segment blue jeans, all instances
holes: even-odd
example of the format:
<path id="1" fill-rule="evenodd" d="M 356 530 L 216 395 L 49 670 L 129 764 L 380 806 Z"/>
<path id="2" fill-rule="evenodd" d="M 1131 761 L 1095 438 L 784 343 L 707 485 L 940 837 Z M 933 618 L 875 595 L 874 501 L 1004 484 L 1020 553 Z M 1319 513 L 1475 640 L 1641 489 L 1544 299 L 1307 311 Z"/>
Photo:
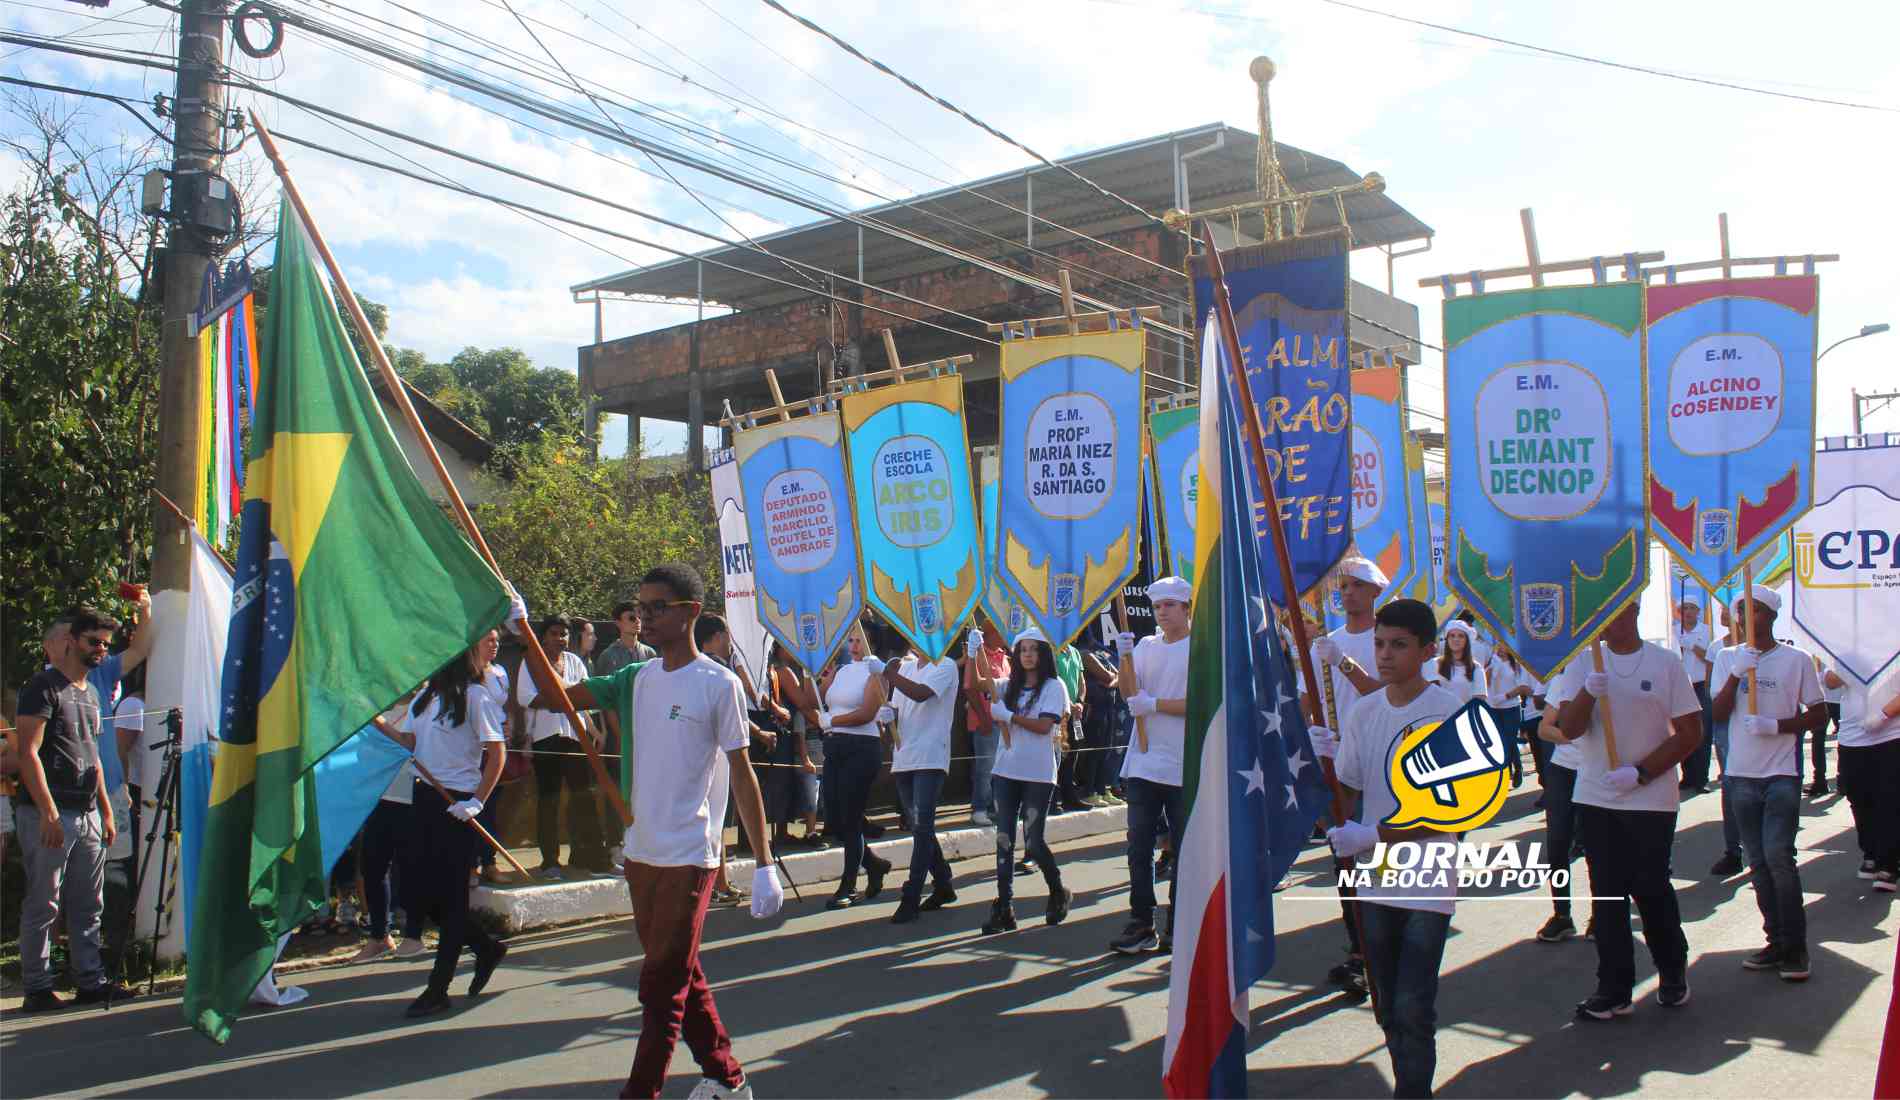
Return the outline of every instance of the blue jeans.
<path id="1" fill-rule="evenodd" d="M 1712 703 L 1708 685 L 1705 681 L 1692 684 L 1700 706 L 1705 737 L 1700 745 L 1681 765 L 1681 782 L 1694 787 L 1706 786 L 1709 776 L 1709 767 L 1714 740 L 1706 735 L 1713 727 Z"/>
<path id="2" fill-rule="evenodd" d="M 949 889 L 952 882 L 952 874 L 936 834 L 935 822 L 939 798 L 947 773 L 939 770 L 918 770 L 895 773 L 896 788 L 908 805 L 912 823 L 913 844 L 908 875 L 904 888 L 904 896 L 912 900 L 920 899 L 927 874 L 939 889 Z"/>
<path id="3" fill-rule="evenodd" d="M 1784 948 L 1806 948 L 1806 921 L 1799 875 L 1794 853 L 1794 840 L 1799 821 L 1800 783 L 1795 776 L 1752 778 L 1738 776 L 1727 779 L 1769 945 Z"/>
<path id="4" fill-rule="evenodd" d="M 1061 886 L 1061 877 L 1053 855 L 1044 838 L 1045 824 L 1054 784 L 1028 782 L 996 775 L 992 787 L 996 812 L 995 821 L 998 900 L 1008 904 L 1013 898 L 1014 851 L 1018 813 L 1022 817 L 1025 847 L 1029 858 L 1035 862 L 1043 874 L 1053 898 Z"/>
<path id="5" fill-rule="evenodd" d="M 971 769 L 971 809 L 973 814 L 993 815 L 993 796 L 992 773 L 998 746 L 998 736 L 993 727 L 990 731 L 971 730 L 973 758 Z"/>
<path id="6" fill-rule="evenodd" d="M 1121 773 L 1133 734 L 1134 720 L 1123 707 L 1117 706 L 1111 722 L 1110 750 L 1106 752 L 1103 767 L 1106 778 L 1103 786 L 1112 787 L 1121 784 Z"/>
<path id="7" fill-rule="evenodd" d="M 1375 903 L 1360 904 L 1359 910 L 1368 973 L 1379 1000 L 1380 1015 L 1393 1068 L 1395 1098 L 1431 1096 L 1436 1059 L 1435 1034 L 1435 1005 L 1441 960 L 1449 928 L 1450 914 L 1398 908 Z"/>
<path id="8" fill-rule="evenodd" d="M 1576 808 L 1572 800 L 1578 772 L 1573 769 L 1550 762 L 1545 767 L 1544 811 L 1546 822 L 1545 845 L 1546 860 L 1552 869 L 1569 868 L 1572 862 L 1572 852 L 1577 837 Z M 1557 916 L 1567 917 L 1571 916 L 1571 887 L 1567 880 L 1560 885 L 1552 880 L 1553 909 Z"/>
<path id="9" fill-rule="evenodd" d="M 1730 740 L 1728 721 L 1714 725 L 1712 736 L 1716 757 L 1722 771 L 1721 801 L 1724 853 L 1741 859 L 1742 849 L 1739 826 L 1735 815 L 1726 764 Z"/>
<path id="10" fill-rule="evenodd" d="M 882 763 L 879 738 L 852 734 L 832 734 L 825 739 L 826 811 L 828 828 L 839 838 L 843 849 L 843 868 L 837 893 L 847 895 L 855 891 L 860 868 L 864 863 L 879 864 L 879 858 L 867 852 L 863 830 L 864 816 L 872 786 Z"/>
<path id="11" fill-rule="evenodd" d="M 1178 841 L 1175 833 L 1182 816 L 1182 788 L 1130 776 L 1125 782 L 1127 809 L 1127 854 L 1130 882 L 1131 918 L 1152 927 L 1157 903 L 1154 852 L 1157 838 L 1164 834 Z"/>

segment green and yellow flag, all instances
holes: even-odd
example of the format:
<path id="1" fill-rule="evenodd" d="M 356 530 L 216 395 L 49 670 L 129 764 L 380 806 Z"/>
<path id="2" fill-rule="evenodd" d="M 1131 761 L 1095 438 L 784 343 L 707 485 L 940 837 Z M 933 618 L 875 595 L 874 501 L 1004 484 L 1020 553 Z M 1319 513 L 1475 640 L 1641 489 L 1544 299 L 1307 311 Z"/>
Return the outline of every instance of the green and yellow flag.
<path id="1" fill-rule="evenodd" d="M 506 617 L 507 590 L 419 483 L 389 426 L 347 336 L 312 241 L 290 201 L 281 207 L 269 319 L 271 360 L 262 365 L 246 456 L 246 487 L 223 685 L 221 734 L 200 861 L 183 1010 L 193 1026 L 219 1043 L 274 957 L 277 939 L 316 911 L 326 896 L 313 767 L 384 708 Z"/>

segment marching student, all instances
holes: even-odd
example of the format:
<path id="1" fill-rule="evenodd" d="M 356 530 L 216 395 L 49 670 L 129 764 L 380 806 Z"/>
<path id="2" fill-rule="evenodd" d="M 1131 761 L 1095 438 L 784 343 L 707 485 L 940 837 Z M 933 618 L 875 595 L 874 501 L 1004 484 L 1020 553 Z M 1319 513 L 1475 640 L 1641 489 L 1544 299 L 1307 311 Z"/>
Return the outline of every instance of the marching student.
<path id="1" fill-rule="evenodd" d="M 913 647 L 901 662 L 888 662 L 883 673 L 895 715 L 892 772 L 909 812 L 913 838 L 909 870 L 892 924 L 914 922 L 922 911 L 935 911 L 956 899 L 952 873 L 936 835 L 937 803 L 948 772 L 951 730 L 960 674 L 955 661 L 947 657 L 929 662 Z M 927 876 L 933 881 L 933 890 L 927 899 L 921 891 Z"/>
<path id="2" fill-rule="evenodd" d="M 1488 696 L 1487 672 L 1475 659 L 1475 630 L 1465 622 L 1455 620 L 1446 627 L 1442 643 L 1442 651 L 1435 665 L 1427 666 L 1426 676 L 1428 680 L 1439 683 L 1458 698 L 1461 706 L 1472 698 Z"/>
<path id="3" fill-rule="evenodd" d="M 659 1097 L 675 1045 L 683 1035 L 704 1075 L 693 1096 L 749 1099 L 753 1093 L 721 1022 L 699 956 L 702 932 L 722 849 L 721 831 L 729 790 L 756 855 L 750 912 L 756 919 L 775 915 L 783 903 L 758 783 L 749 758 L 747 714 L 739 676 L 698 652 L 692 633 L 706 594 L 701 578 L 689 565 L 665 564 L 647 571 L 639 587 L 640 640 L 658 651 L 657 659 L 589 679 L 568 692 L 576 708 L 613 710 L 628 737 L 632 754 L 631 822 L 623 838 L 623 867 L 643 957 L 638 984 L 642 1018 L 636 1052 L 621 1097 Z"/>
<path id="4" fill-rule="evenodd" d="M 1544 792 L 1540 800 L 1545 815 L 1545 853 L 1551 868 L 1568 870 L 1573 862 L 1578 841 L 1577 820 L 1574 792 L 1582 761 L 1581 750 L 1564 736 L 1558 722 L 1560 709 L 1550 705 L 1540 717 L 1536 735 L 1541 742 L 1551 746 L 1544 768 Z M 1575 935 L 1577 930 L 1572 917 L 1571 884 L 1567 878 L 1560 882 L 1553 876 L 1551 883 L 1553 914 L 1536 933 L 1536 940 L 1547 943 L 1560 942 Z M 1594 924 L 1589 924 L 1584 934 L 1586 939 L 1594 937 Z M 1561 678 L 1565 669 L 1560 669 L 1556 675 Z"/>
<path id="5" fill-rule="evenodd" d="M 1688 946 L 1669 869 L 1680 796 L 1674 769 L 1702 743 L 1701 704 L 1679 656 L 1639 637 L 1637 604 L 1632 602 L 1607 623 L 1602 634 L 1605 672 L 1596 672 L 1591 658 L 1581 655 L 1571 661 L 1552 688 L 1549 699 L 1560 704 L 1559 735 L 1579 748 L 1581 759 L 1573 796 L 1593 894 L 1591 922 L 1599 960 L 1596 991 L 1575 1007 L 1579 1019 L 1604 1020 L 1631 1013 L 1635 976 L 1630 899 L 1641 913 L 1644 936 L 1661 981 L 1656 1003 L 1673 1009 L 1689 1003 Z M 1616 759 L 1609 758 L 1605 712 L 1616 741 Z"/>
<path id="6" fill-rule="evenodd" d="M 507 946 L 491 937 L 479 922 L 468 919 L 469 873 L 480 837 L 467 823 L 478 814 L 498 783 L 504 758 L 503 737 L 477 666 L 480 651 L 494 640 L 492 629 L 465 653 L 451 660 L 433 675 L 409 707 L 408 728 L 415 740 L 415 761 L 441 784 L 451 802 L 426 781 L 415 784 L 413 803 L 416 850 L 413 867 L 418 880 L 414 892 L 423 916 L 435 918 L 439 936 L 436 955 L 425 990 L 405 1011 L 409 1017 L 426 1017 L 449 1009 L 448 988 L 464 948 L 472 948 L 477 959 L 467 995 L 480 994 L 507 953 Z"/>
<path id="7" fill-rule="evenodd" d="M 1450 835 L 1426 828 L 1394 829 L 1379 825 L 1399 807 L 1389 781 L 1403 737 L 1422 725 L 1449 719 L 1461 706 L 1453 692 L 1427 681 L 1422 673 L 1438 635 L 1431 607 L 1413 599 L 1395 599 L 1382 606 L 1375 615 L 1375 661 L 1382 687 L 1353 704 L 1336 735 L 1322 727 L 1312 736 L 1316 754 L 1335 757 L 1337 778 L 1349 801 L 1359 800 L 1358 816 L 1328 830 L 1327 837 L 1336 855 L 1351 860 L 1372 851 L 1381 841 L 1447 848 L 1456 842 Z M 1443 950 L 1456 900 L 1456 887 L 1449 882 L 1400 888 L 1360 887 L 1355 902 L 1364 942 L 1366 966 L 1380 1002 L 1381 1021 L 1394 1074 L 1394 1097 L 1430 1097 L 1436 1062 L 1435 1005 Z M 1422 853 L 1421 864 L 1439 853 Z"/>
<path id="8" fill-rule="evenodd" d="M 1872 880 L 1874 890 L 1890 893 L 1900 890 L 1900 720 L 1869 703 L 1870 688 L 1831 669 L 1823 675 L 1823 685 L 1838 692 L 1840 702 L 1829 707 L 1839 709 L 1838 772 L 1841 792 L 1848 799 L 1862 856 L 1858 877 Z M 1900 697 L 1888 706 L 1900 712 Z"/>
<path id="9" fill-rule="evenodd" d="M 1507 646 L 1499 645 L 1494 651 L 1486 675 L 1486 702 L 1500 715 L 1500 729 L 1510 731 L 1509 758 L 1512 790 L 1522 785 L 1523 774 L 1519 743 L 1520 735 L 1530 740 L 1533 746 L 1533 763 L 1538 760 L 1535 720 L 1526 716 L 1526 709 L 1541 686 Z"/>
<path id="10" fill-rule="evenodd" d="M 1172 950 L 1171 912 L 1158 923 L 1154 850 L 1158 836 L 1167 836 L 1171 851 L 1178 847 L 1183 808 L 1182 783 L 1192 586 L 1185 579 L 1171 575 L 1152 582 L 1148 589 L 1159 633 L 1136 642 L 1132 633 L 1122 632 L 1116 638 L 1118 656 L 1132 659 L 1137 691 L 1125 699 L 1130 711 L 1145 727 L 1147 744 L 1144 750 L 1139 737 L 1131 744 L 1122 769 L 1127 805 L 1127 858 L 1130 881 L 1130 921 L 1110 946 L 1120 954 L 1137 954 L 1157 949 Z M 1172 860 L 1168 880 L 1173 881 Z"/>
<path id="11" fill-rule="evenodd" d="M 1733 805 L 1768 941 L 1765 947 L 1744 959 L 1743 965 L 1750 970 L 1776 970 L 1784 981 L 1805 981 L 1810 975 L 1805 912 L 1793 844 L 1801 810 L 1797 761 L 1802 733 L 1818 731 L 1827 721 L 1827 711 L 1812 657 L 1806 651 L 1775 640 L 1773 629 L 1781 602 L 1777 592 L 1758 584 L 1736 603 L 1735 616 L 1743 618 L 1743 599 L 1754 602 L 1752 645 L 1726 651 L 1725 679 L 1717 684 L 1713 704 L 1715 719 L 1730 721 L 1730 746 L 1726 771 Z"/>
<path id="12" fill-rule="evenodd" d="M 1683 599 L 1678 608 L 1677 642 L 1681 658 L 1700 704 L 1705 735 L 1702 744 L 1682 764 L 1680 787 L 1686 793 L 1698 794 L 1706 792 L 1711 758 L 1714 748 L 1712 702 L 1709 686 L 1712 656 L 1715 648 L 1709 625 L 1701 620 L 1702 608 L 1695 600 Z"/>
<path id="13" fill-rule="evenodd" d="M 1041 631 L 1032 625 L 1015 639 L 1012 668 L 1006 683 L 998 684 L 979 663 L 976 675 L 976 690 L 991 699 L 989 710 L 999 732 L 999 746 L 992 777 L 996 836 L 997 898 L 983 926 L 984 935 L 1016 929 L 1013 905 L 1014 850 L 1019 812 L 1022 820 L 1026 853 L 1042 871 L 1049 888 L 1045 922 L 1058 925 L 1067 915 L 1074 893 L 1062 884 L 1059 868 L 1044 839 L 1046 819 L 1056 778 L 1058 743 L 1071 703 L 1055 670 L 1054 651 Z"/>
<path id="14" fill-rule="evenodd" d="M 1343 559 L 1334 572 L 1346 622 L 1334 631 L 1317 636 L 1311 643 L 1312 658 L 1320 667 L 1316 671 L 1328 681 L 1321 690 L 1331 690 L 1331 722 L 1340 724 L 1358 698 L 1378 690 L 1381 684 L 1372 671 L 1375 661 L 1375 602 L 1390 580 L 1370 559 L 1354 556 Z M 1365 994 L 1363 958 L 1354 922 L 1348 918 L 1344 923 L 1348 941 L 1346 959 L 1329 971 L 1329 979 L 1351 993 Z M 1311 721 L 1325 729 L 1329 720 L 1324 700 L 1315 700 L 1302 693 L 1302 704 Z M 1284 633 L 1290 651 L 1297 652 L 1290 642 L 1290 633 Z M 1342 897 L 1342 912 L 1352 903 Z"/>
<path id="15" fill-rule="evenodd" d="M 846 636 L 846 654 L 826 677 L 821 691 L 827 709 L 822 713 L 827 777 L 823 785 L 825 821 L 843 848 L 843 872 L 835 895 L 827 902 L 827 909 L 840 909 L 878 897 L 893 865 L 869 850 L 864 831 L 864 817 L 871 790 L 882 762 L 881 735 L 876 716 L 887 700 L 881 662 L 873 654 L 862 624 L 854 625 Z M 866 875 L 866 889 L 861 897 L 855 893 L 860 867 Z"/>
<path id="16" fill-rule="evenodd" d="M 1709 875 L 1718 878 L 1725 878 L 1741 873 L 1745 868 L 1739 823 L 1734 809 L 1732 785 L 1728 783 L 1731 722 L 1729 718 L 1715 716 L 1711 697 L 1710 717 L 1712 722 L 1710 737 L 1714 744 L 1716 760 L 1722 771 L 1720 782 L 1720 802 L 1723 838 L 1723 853 L 1709 869 Z M 1709 685 L 1718 685 L 1724 680 L 1735 655 L 1744 647 L 1742 635 L 1743 620 L 1731 615 L 1728 605 L 1719 610 L 1724 638 L 1713 643 Z"/>

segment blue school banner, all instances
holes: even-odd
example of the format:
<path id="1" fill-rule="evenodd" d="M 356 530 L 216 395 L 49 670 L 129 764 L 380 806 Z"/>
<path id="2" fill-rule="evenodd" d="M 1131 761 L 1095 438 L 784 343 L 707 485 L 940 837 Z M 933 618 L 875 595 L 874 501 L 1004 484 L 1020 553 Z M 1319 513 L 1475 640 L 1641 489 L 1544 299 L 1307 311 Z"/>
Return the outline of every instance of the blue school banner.
<path id="1" fill-rule="evenodd" d="M 1755 554 L 1751 562 L 1753 583 L 1775 586 L 1794 566 L 1791 533 L 1785 533 Z M 1731 606 L 1745 589 L 1744 580 L 1749 571 L 1745 569 L 1737 572 L 1730 582 L 1714 589 L 1717 606 Z"/>
<path id="2" fill-rule="evenodd" d="M 973 492 L 960 376 L 954 372 L 845 395 L 840 406 L 846 435 L 867 601 L 933 662 L 942 657 L 977 605 L 983 574 L 980 528 Z"/>
<path id="3" fill-rule="evenodd" d="M 1648 558 L 1645 477 L 1644 361 L 1642 355 L 1643 286 L 1634 282 L 1512 291 L 1449 299 L 1443 304 L 1446 353 L 1448 582 L 1452 591 L 1542 679 L 1590 641 L 1606 621 L 1639 594 L 1645 583 Z"/>
<path id="4" fill-rule="evenodd" d="M 829 409 L 736 432 L 734 443 L 750 536 L 759 616 L 768 630 L 804 669 L 815 674 L 833 655 L 861 613 L 863 605 L 854 518 L 839 413 Z"/>
<path id="5" fill-rule="evenodd" d="M 1649 496 L 1654 534 L 1693 577 L 1712 588 L 1734 579 L 1747 559 L 1775 542 L 1812 503 L 1818 277 L 1809 275 L 1719 280 L 1650 286 L 1646 292 L 1649 406 Z"/>
<path id="6" fill-rule="evenodd" d="M 1006 341 L 1001 348 L 1001 430 L 999 439 L 998 518 L 990 536 L 997 541 L 998 577 L 1056 648 L 1074 639 L 1113 597 L 1136 568 L 1142 524 L 1145 331 L 1125 330 Z"/>
<path id="7" fill-rule="evenodd" d="M 1351 395 L 1347 325 L 1349 273 L 1346 243 L 1338 236 L 1274 242 L 1221 253 L 1250 392 L 1258 413 L 1269 470 L 1280 506 L 1299 596 L 1312 591 L 1346 553 L 1353 540 L 1351 489 Z M 1190 259 L 1197 330 L 1204 331 L 1213 306 L 1213 287 L 1203 260 Z M 1276 602 L 1286 606 L 1277 565 L 1266 569 L 1266 583 Z M 1263 544 L 1261 552 L 1272 560 L 1271 535 L 1263 517 L 1257 534 Z"/>
<path id="8" fill-rule="evenodd" d="M 981 500 L 984 561 L 984 582 L 981 598 L 983 611 L 994 625 L 1003 631 L 1005 645 L 1011 642 L 1030 623 L 1024 607 L 1001 582 L 997 575 L 997 548 L 1000 541 L 993 532 L 997 532 L 999 459 L 995 448 L 983 448 L 978 452 L 979 492 Z"/>
<path id="9" fill-rule="evenodd" d="M 1379 601 L 1413 594 L 1413 585 L 1426 574 L 1416 568 L 1419 530 L 1423 519 L 1423 496 L 1414 498 L 1408 453 L 1413 444 L 1406 430 L 1401 367 L 1389 366 L 1352 371 L 1351 483 L 1353 540 L 1359 554 L 1377 564 L 1390 581 Z"/>
<path id="10" fill-rule="evenodd" d="M 1200 471 L 1199 406 L 1191 404 L 1155 411 L 1150 415 L 1149 426 L 1157 492 L 1151 508 L 1151 520 L 1159 520 L 1155 547 L 1166 547 L 1163 575 L 1170 573 L 1194 582 L 1195 525 Z"/>

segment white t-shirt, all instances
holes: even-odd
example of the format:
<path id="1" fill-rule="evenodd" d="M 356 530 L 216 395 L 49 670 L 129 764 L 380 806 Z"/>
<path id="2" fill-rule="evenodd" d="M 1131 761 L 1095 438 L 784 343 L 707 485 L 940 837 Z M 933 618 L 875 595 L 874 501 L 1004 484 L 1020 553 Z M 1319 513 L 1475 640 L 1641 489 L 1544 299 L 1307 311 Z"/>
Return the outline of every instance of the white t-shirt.
<path id="1" fill-rule="evenodd" d="M 416 737 L 415 759 L 446 789 L 452 792 L 479 793 L 484 743 L 502 743 L 503 737 L 499 726 L 494 720 L 485 684 L 471 684 L 466 690 L 465 713 L 463 723 L 452 725 L 440 698 L 432 696 L 424 707 L 418 709 L 413 701 L 409 709 L 409 729 Z"/>
<path id="2" fill-rule="evenodd" d="M 557 710 L 537 710 L 530 706 L 540 695 L 531 675 L 524 670 L 515 688 L 516 703 L 522 707 L 529 739 L 537 743 L 545 739 L 558 736 L 577 741 L 572 728 L 563 713 Z M 572 651 L 563 651 L 554 669 L 564 687 L 572 687 L 587 679 L 589 674 L 583 660 Z M 505 697 L 507 680 L 503 677 L 500 681 L 500 689 Z"/>
<path id="3" fill-rule="evenodd" d="M 1839 689 L 1841 696 L 1841 715 L 1839 731 L 1839 746 L 1852 748 L 1868 747 L 1900 739 L 1900 719 L 1888 719 L 1870 704 L 1869 688 L 1850 677 L 1842 677 L 1845 685 Z"/>
<path id="4" fill-rule="evenodd" d="M 960 676 L 955 661 L 947 658 L 926 664 L 911 654 L 899 665 L 899 674 L 930 689 L 932 696 L 923 702 L 913 700 L 901 690 L 892 689 L 891 704 L 896 713 L 899 745 L 893 753 L 892 773 L 923 770 L 947 771 L 950 757 L 950 737 Z"/>
<path id="5" fill-rule="evenodd" d="M 841 665 L 835 673 L 825 695 L 825 709 L 834 715 L 841 715 L 862 707 L 866 689 L 873 674 L 869 661 L 861 660 Z M 832 734 L 846 734 L 876 738 L 880 734 L 874 717 L 872 721 L 857 725 L 832 725 L 828 732 Z"/>
<path id="6" fill-rule="evenodd" d="M 1355 634 L 1344 625 L 1324 635 L 1338 644 L 1343 660 L 1328 669 L 1331 682 L 1334 720 L 1343 723 L 1344 717 L 1362 695 L 1340 669 L 1344 658 L 1350 658 L 1369 675 L 1377 679 L 1374 638 L 1374 627 Z M 1324 714 L 1323 699 L 1320 713 Z"/>
<path id="7" fill-rule="evenodd" d="M 132 748 L 125 763 L 124 775 L 127 784 L 140 786 L 142 795 L 149 797 L 155 794 L 157 785 L 162 776 L 163 747 L 154 748 L 151 742 L 164 740 L 167 735 L 163 720 L 150 723 L 152 730 L 151 738 L 146 737 L 145 705 L 141 695 L 131 694 L 122 697 L 114 708 L 113 717 L 116 733 L 134 732 Z M 119 751 L 115 740 L 112 751 Z"/>
<path id="8" fill-rule="evenodd" d="M 1404 735 L 1424 724 L 1446 720 L 1461 706 L 1455 695 L 1436 684 L 1429 685 L 1405 707 L 1396 707 L 1388 700 L 1389 687 L 1364 697 L 1351 708 L 1342 724 L 1336 770 L 1339 783 L 1362 792 L 1357 821 L 1376 827 L 1399 806 L 1389 779 L 1397 750 Z M 1447 871 L 1444 882 L 1388 890 L 1376 885 L 1358 889 L 1358 897 L 1372 902 L 1385 898 L 1404 899 L 1379 902 L 1398 908 L 1453 913 L 1456 899 L 1455 871 Z M 1456 844 L 1454 835 L 1446 833 L 1443 840 L 1426 842 L 1432 847 Z"/>
<path id="9" fill-rule="evenodd" d="M 1156 713 L 1144 719 L 1148 740 L 1148 752 L 1141 752 L 1139 736 L 1131 736 L 1121 774 L 1125 778 L 1137 778 L 1178 788 L 1182 783 L 1185 731 L 1185 716 Z M 1184 699 L 1187 693 L 1189 642 L 1187 637 L 1171 643 L 1156 635 L 1140 639 L 1133 652 L 1136 681 L 1142 691 L 1157 699 Z"/>
<path id="10" fill-rule="evenodd" d="M 632 824 L 624 831 L 623 859 L 653 866 L 693 866 L 711 868 L 719 866 L 730 778 L 727 754 L 748 744 L 747 716 L 741 682 L 736 674 L 703 654 L 676 671 L 667 671 L 660 659 L 648 663 L 636 673 L 632 689 Z"/>
<path id="11" fill-rule="evenodd" d="M 1684 630 L 1677 624 L 1678 647 L 1685 670 L 1692 684 L 1706 682 L 1710 671 L 1710 661 L 1696 657 L 1694 649 L 1700 646 L 1712 661 L 1714 654 L 1710 630 L 1706 622 L 1699 621 L 1695 628 Z"/>
<path id="12" fill-rule="evenodd" d="M 507 671 L 497 663 L 491 663 L 486 669 L 483 682 L 496 726 L 506 732 L 507 716 L 507 704 L 509 692 L 509 677 Z"/>
<path id="13" fill-rule="evenodd" d="M 1782 642 L 1760 657 L 1756 673 L 1759 694 L 1757 714 L 1777 719 L 1794 717 L 1810 706 L 1824 701 L 1812 656 L 1797 647 Z M 1744 733 L 1735 718 L 1748 714 L 1748 683 L 1745 674 L 1737 688 L 1730 720 L 1729 750 L 1725 774 L 1753 779 L 1795 775 L 1800 736 L 1794 733 L 1761 736 Z M 1730 661 L 1718 659 L 1720 679 L 1712 682 L 1714 694 L 1719 694 L 1736 675 Z"/>
<path id="14" fill-rule="evenodd" d="M 1435 661 L 1425 666 L 1424 674 L 1428 681 L 1443 687 L 1459 699 L 1460 707 L 1474 697 L 1489 697 L 1489 679 L 1484 667 L 1474 664 L 1471 670 L 1471 676 L 1467 677 L 1463 668 L 1453 664 L 1448 674 L 1440 674 Z"/>
<path id="15" fill-rule="evenodd" d="M 1052 672 L 1032 701 L 1014 708 L 1015 712 L 1031 718 L 1050 716 L 1058 719 L 1047 735 L 1034 734 L 1020 725 L 1013 725 L 1008 732 L 1010 743 L 1007 748 L 1002 745 L 999 728 L 998 750 L 993 769 L 993 775 L 1025 782 L 1054 783 L 1057 775 L 1057 741 L 1070 706 L 1067 689 Z M 1007 682 L 998 682 L 999 695 L 1007 694 Z"/>
<path id="16" fill-rule="evenodd" d="M 1619 655 L 1604 647 L 1605 670 L 1610 679 L 1608 698 L 1596 700 L 1588 733 L 1570 744 L 1578 750 L 1580 761 L 1573 802 L 1611 809 L 1676 812 L 1680 796 L 1673 769 L 1619 798 L 1604 783 L 1609 767 L 1603 721 L 1605 706 L 1611 711 L 1620 765 L 1635 765 L 1664 743 L 1672 733 L 1671 719 L 1700 713 L 1701 707 L 1681 658 L 1661 646 L 1645 642 L 1635 654 Z M 1581 694 L 1585 677 L 1595 666 L 1587 653 L 1570 662 L 1551 689 L 1549 699 L 1560 704 Z"/>
<path id="17" fill-rule="evenodd" d="M 1824 700 L 1829 703 L 1839 704 L 1844 702 L 1848 688 L 1854 682 L 1851 677 L 1841 675 L 1840 670 L 1832 666 L 1828 666 L 1844 684 L 1840 687 L 1828 687 L 1825 676 L 1822 677 L 1822 684 Z M 1844 709 L 1841 721 L 1845 721 Z"/>

